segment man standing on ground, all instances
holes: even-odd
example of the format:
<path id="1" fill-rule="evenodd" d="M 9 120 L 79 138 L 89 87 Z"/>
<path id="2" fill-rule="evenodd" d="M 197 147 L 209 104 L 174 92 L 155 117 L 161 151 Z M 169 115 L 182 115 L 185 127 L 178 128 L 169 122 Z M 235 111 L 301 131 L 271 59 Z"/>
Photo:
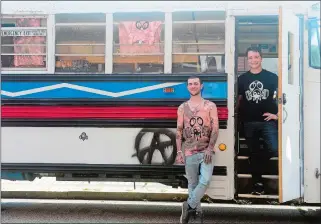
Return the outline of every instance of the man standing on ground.
<path id="1" fill-rule="evenodd" d="M 185 170 L 188 181 L 188 185 L 189 197 L 187 201 L 182 204 L 182 212 L 180 220 L 181 223 L 188 223 L 190 216 L 198 214 L 203 220 L 203 214 L 201 210 L 200 202 L 205 193 L 206 190 L 210 183 L 214 167 L 213 163 L 214 147 L 218 138 L 219 128 L 217 109 L 216 105 L 214 103 L 202 98 L 201 93 L 203 86 L 201 79 L 198 77 L 190 77 L 187 81 L 187 87 L 191 96 L 189 100 L 180 105 L 178 109 L 177 130 L 177 136 L 176 140 L 177 146 L 177 153 L 176 164 L 183 164 L 185 161 Z"/>
<path id="2" fill-rule="evenodd" d="M 236 109 L 237 113 L 240 109 L 240 118 L 244 125 L 244 133 L 250 153 L 250 165 L 252 177 L 253 189 L 252 194 L 257 195 L 264 194 L 264 188 L 262 179 L 262 175 L 270 157 L 278 156 L 278 126 L 277 122 L 278 116 L 278 106 L 274 98 L 276 97 L 278 85 L 278 79 L 277 75 L 262 68 L 262 55 L 260 49 L 254 47 L 247 49 L 246 53 L 250 70 L 242 75 L 238 78 L 238 101 Z M 260 150 L 260 137 L 262 137 L 268 148 L 268 150 Z"/>

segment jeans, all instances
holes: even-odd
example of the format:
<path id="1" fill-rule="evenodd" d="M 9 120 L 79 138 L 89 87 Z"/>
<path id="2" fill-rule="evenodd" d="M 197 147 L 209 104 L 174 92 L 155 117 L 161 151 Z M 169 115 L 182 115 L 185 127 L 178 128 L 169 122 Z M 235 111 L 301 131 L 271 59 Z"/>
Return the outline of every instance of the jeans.
<path id="1" fill-rule="evenodd" d="M 189 197 L 187 201 L 191 208 L 196 208 L 197 211 L 201 211 L 201 206 L 200 202 L 206 191 L 210 183 L 213 171 L 214 166 L 213 163 L 213 156 L 212 159 L 212 163 L 208 164 L 207 165 L 204 161 L 204 153 L 198 153 L 191 156 L 187 156 L 185 160 L 185 170 L 188 181 L 188 187 Z"/>
<path id="2" fill-rule="evenodd" d="M 265 122 L 244 122 L 244 133 L 246 141 L 250 151 L 250 157 L 249 161 L 251 166 L 250 167 L 252 176 L 252 180 L 253 184 L 262 183 L 262 177 L 261 177 L 264 172 L 266 167 L 268 166 L 268 162 L 271 157 L 278 157 L 278 126 L 276 121 L 267 121 Z M 260 137 L 262 137 L 267 148 L 261 149 L 260 146 Z"/>

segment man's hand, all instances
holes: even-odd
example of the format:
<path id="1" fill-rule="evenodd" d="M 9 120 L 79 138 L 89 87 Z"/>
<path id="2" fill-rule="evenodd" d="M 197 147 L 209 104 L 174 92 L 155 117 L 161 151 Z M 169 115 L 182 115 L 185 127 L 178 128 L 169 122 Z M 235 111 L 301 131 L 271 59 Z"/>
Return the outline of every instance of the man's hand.
<path id="1" fill-rule="evenodd" d="M 274 114 L 268 113 L 264 113 L 263 116 L 267 117 L 264 119 L 265 121 L 276 120 L 278 119 L 278 116 Z"/>
<path id="2" fill-rule="evenodd" d="M 212 151 L 210 150 L 206 150 L 204 153 L 204 161 L 206 164 L 210 164 L 212 161 Z"/>
<path id="3" fill-rule="evenodd" d="M 176 164 L 184 164 L 184 160 L 182 151 L 178 152 L 177 153 L 176 160 Z"/>

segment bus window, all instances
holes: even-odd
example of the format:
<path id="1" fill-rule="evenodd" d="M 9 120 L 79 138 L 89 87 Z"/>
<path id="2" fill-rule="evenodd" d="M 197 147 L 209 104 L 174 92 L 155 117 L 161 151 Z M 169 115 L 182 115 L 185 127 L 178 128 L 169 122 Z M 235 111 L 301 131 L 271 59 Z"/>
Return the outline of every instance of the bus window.
<path id="1" fill-rule="evenodd" d="M 309 66 L 315 68 L 320 69 L 320 54 L 321 56 L 320 49 L 320 21 L 318 21 L 312 20 L 314 21 L 310 21 L 309 36 Z"/>
<path id="2" fill-rule="evenodd" d="M 105 48 L 106 26 L 106 19 L 105 14 L 80 13 L 82 14 L 56 14 L 55 20 L 56 22 L 55 27 L 56 31 L 55 68 L 55 73 L 105 73 Z"/>
<path id="3" fill-rule="evenodd" d="M 173 45 L 172 52 L 173 56 L 172 73 L 203 73 L 224 72 L 225 39 L 225 14 L 221 12 L 210 13 L 205 11 L 206 12 L 173 12 Z"/>
<path id="4" fill-rule="evenodd" d="M 164 73 L 164 26 L 165 14 L 163 13 L 154 12 L 154 13 L 114 13 L 113 44 L 113 73 Z"/>
<path id="5" fill-rule="evenodd" d="M 22 69 L 26 71 L 31 70 L 45 70 L 47 66 L 47 56 L 46 58 L 47 50 L 47 20 L 45 16 L 2 16 L 1 27 L 1 62 L 3 70 L 20 70 Z"/>

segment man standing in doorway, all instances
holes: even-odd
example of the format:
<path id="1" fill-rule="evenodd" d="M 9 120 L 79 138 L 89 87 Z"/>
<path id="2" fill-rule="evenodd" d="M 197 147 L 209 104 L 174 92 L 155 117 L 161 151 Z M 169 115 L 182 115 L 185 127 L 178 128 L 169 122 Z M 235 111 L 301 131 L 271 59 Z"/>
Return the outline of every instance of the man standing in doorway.
<path id="1" fill-rule="evenodd" d="M 262 55 L 260 49 L 255 47 L 248 48 L 246 53 L 250 70 L 242 75 L 238 78 L 238 101 L 236 109 L 236 112 L 240 111 L 240 118 L 244 126 L 244 134 L 250 153 L 250 157 L 249 159 L 252 177 L 253 189 L 252 194 L 259 195 L 264 194 L 264 188 L 262 179 L 262 175 L 270 158 L 278 155 L 278 126 L 277 122 L 278 116 L 278 106 L 275 99 L 278 86 L 278 79 L 277 75 L 262 68 Z M 262 137 L 267 147 L 267 150 L 260 150 L 260 137 Z"/>
<path id="2" fill-rule="evenodd" d="M 183 203 L 182 208 L 182 212 L 180 220 L 181 223 L 188 223 L 189 219 L 191 215 L 199 215 L 202 221 L 203 219 L 203 214 L 201 210 L 200 202 L 205 193 L 206 190 L 210 183 L 214 167 L 213 163 L 214 147 L 218 138 L 219 128 L 217 109 L 216 105 L 214 103 L 202 98 L 201 93 L 203 86 L 201 79 L 198 77 L 190 77 L 187 81 L 187 87 L 191 96 L 189 100 L 180 105 L 178 109 L 177 130 L 177 135 L 176 139 L 177 147 L 177 153 L 176 164 L 183 164 L 185 161 L 185 170 L 188 181 L 188 186 L 189 196 L 188 200 Z"/>

